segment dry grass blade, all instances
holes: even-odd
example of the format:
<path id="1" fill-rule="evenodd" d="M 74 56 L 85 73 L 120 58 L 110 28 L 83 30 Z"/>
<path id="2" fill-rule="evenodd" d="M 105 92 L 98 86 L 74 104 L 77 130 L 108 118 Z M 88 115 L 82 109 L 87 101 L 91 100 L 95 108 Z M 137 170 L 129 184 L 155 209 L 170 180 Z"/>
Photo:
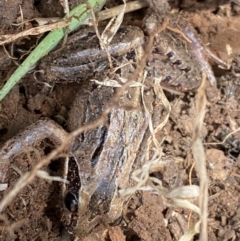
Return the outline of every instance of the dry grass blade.
<path id="1" fill-rule="evenodd" d="M 120 11 L 117 17 L 112 18 L 109 22 L 105 28 L 105 29 L 101 35 L 101 39 L 100 44 L 101 44 L 101 48 L 104 49 L 106 45 L 108 46 L 112 40 L 122 23 L 124 16 L 124 15 L 126 8 L 126 4 L 124 0 L 124 5 L 121 12 Z"/>
<path id="2" fill-rule="evenodd" d="M 208 180 L 206 166 L 206 158 L 202 141 L 201 134 L 206 108 L 206 102 L 207 104 L 205 92 L 206 80 L 206 76 L 204 72 L 203 73 L 202 83 L 199 88 L 196 103 L 196 110 L 197 112 L 195 120 L 193 135 L 193 139 L 192 150 L 196 165 L 196 169 L 199 175 L 200 181 L 200 193 L 199 204 L 201 212 L 201 224 L 200 241 L 207 241 L 208 236 L 207 233 L 207 227 L 208 205 Z"/>
<path id="3" fill-rule="evenodd" d="M 154 87 L 154 91 L 156 95 L 161 101 L 163 105 L 167 111 L 167 114 L 165 118 L 162 123 L 161 123 L 155 128 L 154 132 L 154 136 L 164 127 L 169 119 L 170 114 L 171 110 L 171 106 L 163 91 L 162 87 L 161 89 L 160 80 L 159 82 L 156 78 L 155 80 Z M 157 142 L 156 138 L 153 138 L 155 146 L 156 144 L 157 146 Z"/>
<path id="4" fill-rule="evenodd" d="M 120 85 L 118 81 L 113 79 L 107 80 L 105 81 L 104 79 L 104 82 L 96 80 L 97 79 L 92 79 L 89 81 L 91 81 L 97 84 L 97 85 L 104 86 L 112 87 L 116 88 L 120 88 L 124 85 L 121 84 Z M 135 87 L 147 87 L 142 84 L 136 81 L 133 81 L 131 85 L 129 86 L 130 88 Z"/>
<path id="5" fill-rule="evenodd" d="M 47 174 L 47 172 L 42 170 L 38 170 L 37 172 L 37 176 L 41 178 L 45 179 L 49 181 L 55 181 L 62 182 L 68 184 L 69 182 L 69 181 L 58 176 L 50 176 L 48 172 Z"/>
<path id="6" fill-rule="evenodd" d="M 121 12 L 122 12 L 125 7 L 124 8 L 124 4 L 113 8 L 101 11 L 96 14 L 97 18 L 97 21 L 100 21 L 108 19 L 113 17 L 117 15 Z M 125 13 L 126 13 L 138 10 L 148 6 L 148 3 L 145 1 L 141 0 L 137 0 L 137 1 L 128 2 L 126 5 L 126 8 Z"/>
<path id="7" fill-rule="evenodd" d="M 200 222 L 197 222 L 193 227 L 182 236 L 179 240 L 180 241 L 187 241 L 192 240 L 195 234 L 199 233 L 200 227 Z"/>
<path id="8" fill-rule="evenodd" d="M 19 38 L 31 35 L 37 35 L 53 30 L 65 27 L 70 23 L 70 21 L 66 19 L 67 20 L 62 21 L 47 25 L 35 27 L 16 34 L 5 35 L 1 35 L 0 38 L 0 45 L 3 45 L 14 41 L 18 39 Z"/>
<path id="9" fill-rule="evenodd" d="M 54 17 L 50 18 L 35 18 L 23 21 L 22 21 L 19 23 L 13 23 L 10 25 L 15 26 L 20 26 L 30 22 L 35 21 L 37 22 L 39 26 L 43 26 L 44 25 L 53 23 L 58 22 L 60 22 L 62 19 L 59 17 Z"/>

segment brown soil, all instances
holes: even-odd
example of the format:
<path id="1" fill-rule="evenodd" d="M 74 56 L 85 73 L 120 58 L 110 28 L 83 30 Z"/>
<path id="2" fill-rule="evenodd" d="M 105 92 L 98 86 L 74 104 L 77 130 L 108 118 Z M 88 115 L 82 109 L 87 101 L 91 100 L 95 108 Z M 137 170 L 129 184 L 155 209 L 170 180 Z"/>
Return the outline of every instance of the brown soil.
<path id="1" fill-rule="evenodd" d="M 69 240 L 69 235 L 64 232 L 61 214 L 63 204 L 59 182 L 49 182 L 37 176 L 33 182 L 22 190 L 9 204 L 0 217 L 1 229 L 0 240 Z M 240 142 L 240 135 L 238 131 L 222 145 L 206 145 L 206 152 L 208 175 L 210 180 L 209 191 L 209 223 L 208 232 L 209 240 L 240 240 L 239 216 L 240 212 L 239 200 L 240 196 L 239 178 L 240 166 L 239 162 Z M 125 207 L 121 224 L 111 227 L 101 224 L 83 240 L 128 240 L 137 241 L 178 240 L 196 220 L 196 216 L 186 209 L 167 207 L 160 196 L 147 192 L 137 192 L 129 201 Z M 62 84 L 56 84 L 51 92 L 43 83 L 36 83 L 32 74 L 28 74 L 7 96 L 0 104 L 0 145 L 11 138 L 35 121 L 47 116 L 66 128 L 66 120 L 73 100 L 81 85 L 76 83 Z M 210 1 L 209 5 L 203 1 L 175 1 L 174 11 L 182 10 L 186 18 L 196 29 L 203 44 L 208 44 L 210 49 L 224 61 L 229 61 L 229 56 L 225 45 L 231 46 L 233 54 L 240 55 L 240 18 L 239 14 L 240 6 L 226 1 Z M 179 97 L 167 93 L 172 107 L 170 119 L 165 128 L 166 139 L 163 145 L 163 151 L 173 157 L 157 175 L 162 179 L 164 184 L 170 188 L 188 184 L 188 177 L 193 161 L 191 150 L 193 126 L 195 114 L 195 93 L 187 93 Z M 220 142 L 231 132 L 240 126 L 240 114 L 238 106 L 240 88 L 237 79 L 227 78 L 228 71 L 221 69 L 213 62 L 214 73 L 219 78 L 217 89 L 207 88 L 207 94 L 208 100 L 203 137 L 206 143 Z M 19 5 L 25 21 L 37 17 L 61 16 L 62 12 L 61 6 L 57 5 L 59 1 L 35 1 L 35 7 L 32 1 L 16 0 L 4 0 L 0 6 L 0 34 L 16 33 L 32 27 L 33 23 L 27 23 L 19 28 L 11 24 L 20 21 Z M 8 183 L 8 188 L 0 194 L 1 199 L 9 193 L 23 174 L 28 171 L 43 157 L 50 153 L 54 149 L 53 142 L 46 140 L 34 146 L 36 151 L 15 157 L 12 161 L 5 178 L 1 183 Z M 4 50 L 0 48 L 0 65 L 1 87 L 4 79 L 15 69 L 15 60 L 11 60 Z M 17 40 L 14 44 L 14 56 L 18 57 L 22 54 L 19 50 L 27 50 L 36 43 L 36 37 Z M 63 160 L 59 159 L 44 168 L 51 176 L 60 176 L 63 168 Z M 197 173 L 193 171 L 192 176 L 193 182 L 198 183 Z M 10 51 L 12 45 L 7 45 L 5 50 Z M 141 10 L 139 15 L 144 14 Z M 199 239 L 196 235 L 194 240 Z"/>

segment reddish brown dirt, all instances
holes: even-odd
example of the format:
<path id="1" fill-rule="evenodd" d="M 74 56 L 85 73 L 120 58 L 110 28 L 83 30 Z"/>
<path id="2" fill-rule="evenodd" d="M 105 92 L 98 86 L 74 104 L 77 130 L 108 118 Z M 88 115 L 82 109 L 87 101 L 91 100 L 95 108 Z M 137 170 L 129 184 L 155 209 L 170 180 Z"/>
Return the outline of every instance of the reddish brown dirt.
<path id="1" fill-rule="evenodd" d="M 10 203 L 0 216 L 1 227 L 0 240 L 69 240 L 69 236 L 63 230 L 64 224 L 61 220 L 62 201 L 59 182 L 52 183 L 37 177 L 34 181 L 19 193 Z M 240 240 L 239 216 L 240 212 L 239 206 L 240 190 L 239 186 L 240 178 L 240 165 L 239 161 L 240 145 L 240 134 L 237 132 L 222 145 L 206 145 L 207 168 L 210 181 L 209 190 L 209 226 L 208 233 L 210 241 Z M 88 236 L 83 240 L 103 240 L 120 241 L 124 240 L 143 241 L 178 240 L 198 218 L 187 210 L 170 208 L 164 204 L 161 196 L 146 192 L 137 192 L 125 206 L 121 224 L 111 227 L 101 224 Z M 55 85 L 52 91 L 42 83 L 36 83 L 32 74 L 28 74 L 11 92 L 0 104 L 0 145 L 14 136 L 30 124 L 41 118 L 49 117 L 65 127 L 67 116 L 73 100 L 81 85 L 74 83 L 62 85 Z M 240 55 L 240 25 L 239 6 L 233 4 L 226 1 L 219 6 L 215 0 L 209 5 L 203 1 L 180 1 L 180 5 L 176 5 L 174 11 L 182 10 L 184 15 L 197 30 L 203 44 L 207 44 L 212 51 L 225 61 L 230 61 L 231 57 L 227 51 L 226 46 L 230 46 L 234 54 Z M 195 93 L 187 93 L 183 96 L 177 97 L 168 94 L 172 108 L 170 120 L 166 125 L 163 133 L 166 137 L 163 147 L 164 151 L 173 157 L 157 175 L 165 185 L 171 188 L 188 184 L 188 177 L 193 161 L 191 151 L 193 124 L 195 113 Z M 231 132 L 240 127 L 239 100 L 239 82 L 235 79 L 219 78 L 229 73 L 214 64 L 215 75 L 219 77 L 217 89 L 207 88 L 208 102 L 203 137 L 206 143 L 215 142 L 221 142 Z M 28 20 L 40 16 L 59 16 L 63 13 L 61 7 L 52 1 L 39 1 L 35 7 L 32 1 L 19 1 L 5 0 L 0 6 L 0 34 L 16 33 L 31 27 L 33 23 L 18 27 L 10 25 L 20 20 L 19 5 L 21 4 L 24 20 Z M 25 154 L 15 157 L 12 161 L 4 182 L 9 184 L 7 190 L 0 193 L 0 198 L 7 195 L 22 175 L 31 169 L 40 159 L 48 154 L 54 147 L 50 141 L 46 140 L 34 147 L 36 151 L 29 156 Z M 14 62 L 10 60 L 4 50 L 0 48 L 0 86 L 15 67 Z M 53 176 L 60 176 L 63 166 L 63 161 L 59 159 L 43 169 Z M 15 47 L 27 50 L 32 46 L 35 39 L 25 38 L 17 41 Z M 198 175 L 193 170 L 192 177 L 193 182 L 198 183 Z M 5 48 L 10 51 L 10 44 Z M 18 52 L 15 57 L 20 57 Z"/>

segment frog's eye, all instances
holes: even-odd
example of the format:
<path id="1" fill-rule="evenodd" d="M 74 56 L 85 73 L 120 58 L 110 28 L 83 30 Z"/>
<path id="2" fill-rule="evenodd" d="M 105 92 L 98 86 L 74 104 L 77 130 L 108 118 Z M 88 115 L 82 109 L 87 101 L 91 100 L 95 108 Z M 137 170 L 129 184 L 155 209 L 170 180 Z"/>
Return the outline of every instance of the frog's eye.
<path id="1" fill-rule="evenodd" d="M 77 212 L 78 210 L 78 193 L 75 191 L 71 191 L 70 193 L 69 191 L 65 197 L 65 200 L 64 201 L 65 205 L 69 211 L 73 212 Z"/>
<path id="2" fill-rule="evenodd" d="M 174 55 L 175 55 L 173 51 L 170 51 L 166 54 L 169 59 L 172 59 L 170 58 L 174 57 Z"/>

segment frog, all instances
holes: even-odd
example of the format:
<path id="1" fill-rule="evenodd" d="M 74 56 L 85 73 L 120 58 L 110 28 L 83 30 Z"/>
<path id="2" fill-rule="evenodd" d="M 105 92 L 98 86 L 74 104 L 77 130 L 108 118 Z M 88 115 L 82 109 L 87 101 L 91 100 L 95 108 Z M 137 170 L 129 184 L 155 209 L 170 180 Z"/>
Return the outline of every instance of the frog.
<path id="1" fill-rule="evenodd" d="M 148 119 L 141 103 L 141 91 L 140 87 L 129 87 L 120 97 L 118 101 L 111 106 L 111 110 L 102 124 L 90 131 L 85 131 L 71 141 L 66 162 L 64 173 L 64 179 L 70 183 L 66 185 L 63 183 L 63 196 L 62 221 L 67 231 L 74 237 L 83 237 L 90 233 L 100 222 L 107 224 L 112 224 L 121 217 L 123 205 L 127 202 L 127 197 L 119 196 L 118 189 L 122 189 L 127 188 L 130 184 L 130 174 L 140 163 L 137 159 L 137 154 L 142 142 L 148 127 Z M 112 102 L 116 89 L 108 86 L 100 86 L 92 82 L 85 82 L 76 97 L 70 109 L 67 124 L 67 131 L 71 132 L 80 127 L 95 121 L 101 116 L 103 112 Z M 48 120 L 41 120 L 30 126 L 22 133 L 7 142 L 0 151 L 0 155 L 6 166 L 2 169 L 6 170 L 9 164 L 8 159 L 20 154 L 26 147 L 36 145 L 35 141 L 41 142 L 44 139 L 49 139 L 53 144 L 58 145 L 64 143 L 67 138 L 67 134 L 58 124 Z M 116 72 L 124 78 L 128 79 L 135 69 L 137 60 L 137 54 L 132 50 L 132 46 L 138 46 L 130 42 L 128 50 L 124 50 L 124 55 L 120 53 L 114 55 L 118 62 L 122 63 L 125 66 Z M 144 37 L 143 33 L 137 28 L 130 32 L 121 30 L 121 35 L 128 38 L 130 33 L 140 33 L 141 40 L 136 40 L 143 44 Z M 49 78 L 54 79 L 58 77 L 53 74 Z M 129 63 L 129 57 L 134 61 Z M 50 55 L 45 58 L 53 59 Z M 113 49 L 111 44 L 108 49 Z M 101 78 L 100 73 L 97 77 Z M 125 37 L 122 44 L 124 45 Z"/>
<path id="2" fill-rule="evenodd" d="M 130 176 L 133 169 L 142 164 L 135 154 L 145 145 L 146 135 L 149 135 L 148 124 L 148 120 L 142 107 L 139 88 L 129 88 L 126 93 L 121 99 L 120 108 L 113 109 L 110 113 L 108 119 L 107 128 L 103 125 L 92 131 L 85 133 L 74 140 L 72 144 L 71 151 L 72 156 L 68 164 L 70 170 L 72 168 L 80 170 L 77 175 L 72 171 L 68 172 L 70 183 L 66 188 L 65 195 L 67 209 L 64 217 L 66 226 L 69 231 L 79 237 L 86 235 L 100 222 L 113 224 L 121 217 L 124 204 L 125 204 L 128 198 L 119 196 L 118 190 L 131 186 Z M 74 131 L 77 127 L 93 121 L 97 119 L 106 107 L 113 95 L 114 89 L 104 86 L 97 88 L 92 85 L 85 94 L 80 92 L 76 97 L 70 112 L 68 121 L 69 131 Z M 197 81 L 196 69 L 189 69 L 189 65 L 193 57 L 191 56 L 184 62 L 178 63 L 180 58 L 175 49 L 174 49 L 159 47 L 159 41 L 162 45 L 162 39 L 166 39 L 165 35 L 161 36 L 156 36 L 154 48 L 166 52 L 161 52 L 162 61 L 168 61 L 166 75 L 172 72 L 188 79 L 191 72 Z M 163 75 L 159 70 L 162 65 L 157 68 L 156 61 L 154 67 L 156 70 L 151 71 L 148 77 L 158 77 Z M 183 90 L 192 89 L 199 85 L 199 81 L 195 86 L 193 82 Z M 153 50 L 153 55 L 148 59 L 148 64 L 152 64 L 155 52 Z M 140 33 L 139 29 L 133 31 L 133 27 L 131 32 Z M 126 71 L 121 72 L 129 74 L 129 66 Z M 130 105 L 132 110 L 123 108 Z M 133 55 L 133 50 L 125 55 Z M 129 75 L 121 77 L 128 79 Z M 127 152 L 135 153 L 129 156 Z M 72 78 L 81 78 L 75 75 Z M 120 63 L 124 63 L 121 59 Z"/>
<path id="3" fill-rule="evenodd" d="M 64 202 L 62 219 L 67 230 L 75 237 L 83 237 L 90 233 L 100 222 L 107 224 L 113 224 L 121 217 L 124 204 L 126 203 L 127 197 L 120 196 L 118 190 L 131 186 L 131 172 L 142 164 L 138 152 L 147 145 L 144 141 L 149 134 L 148 125 L 149 121 L 141 101 L 141 87 L 132 87 L 123 92 L 117 104 L 113 105 L 104 123 L 92 130 L 84 132 L 72 140 L 66 164 L 65 177 L 70 183 L 63 186 L 63 196 Z M 44 58 L 40 64 L 49 80 L 65 83 L 67 81 L 82 81 L 91 77 L 101 78 L 105 77 L 109 65 L 106 54 L 94 43 L 91 52 L 80 44 L 76 45 L 75 36 L 69 38 L 69 43 L 62 49 L 58 49 Z M 106 108 L 113 102 L 116 88 L 107 86 L 100 86 L 88 81 L 85 90 L 81 89 L 77 95 L 69 113 L 68 126 L 68 131 L 71 132 L 81 126 L 98 119 Z M 181 56 L 173 47 L 164 52 L 165 47 L 160 49 L 159 57 L 155 58 L 155 53 L 159 52 L 159 43 L 166 42 L 168 34 L 165 33 L 156 37 L 154 44 L 154 50 L 148 61 L 145 69 L 148 73 L 148 78 L 162 78 L 166 83 L 174 71 L 172 86 L 176 87 L 180 84 L 174 76 L 189 76 L 184 74 L 192 72 L 187 70 L 188 66 L 179 63 Z M 129 63 L 120 70 L 124 74 L 123 78 L 129 79 L 134 70 L 131 66 L 136 67 L 139 58 L 135 58 L 136 49 L 145 43 L 146 37 L 140 28 L 132 26 L 126 30 L 121 27 L 115 38 L 112 45 L 108 46 L 109 53 L 117 59 L 116 63 Z M 48 131 L 47 126 L 53 126 L 46 122 L 42 125 L 41 122 L 28 128 L 28 132 L 10 141 L 10 145 L 6 144 L 0 152 L 0 156 L 9 156 L 6 151 L 10 152 L 14 146 L 13 142 L 20 143 L 24 140 L 24 145 L 32 145 L 32 142 L 27 142 L 29 133 L 37 133 L 39 126 L 46 126 L 40 138 L 55 138 L 52 131 Z M 128 48 L 118 52 L 120 45 L 119 38 L 124 41 L 126 36 Z M 94 34 L 84 33 L 83 39 L 93 38 Z M 183 89 L 193 90 L 197 85 L 192 84 Z M 58 124 L 53 124 L 58 133 L 62 133 Z M 75 51 L 80 48 L 80 53 L 75 56 Z M 148 69 L 149 65 L 153 65 L 153 70 Z M 86 72 L 82 71 L 82 67 L 88 70 Z M 83 56 L 79 61 L 77 56 Z M 168 69 L 165 73 L 162 68 Z M 99 60 L 94 58 L 99 55 Z M 129 56 L 133 61 L 129 62 Z M 86 57 L 86 53 L 91 53 Z"/>

